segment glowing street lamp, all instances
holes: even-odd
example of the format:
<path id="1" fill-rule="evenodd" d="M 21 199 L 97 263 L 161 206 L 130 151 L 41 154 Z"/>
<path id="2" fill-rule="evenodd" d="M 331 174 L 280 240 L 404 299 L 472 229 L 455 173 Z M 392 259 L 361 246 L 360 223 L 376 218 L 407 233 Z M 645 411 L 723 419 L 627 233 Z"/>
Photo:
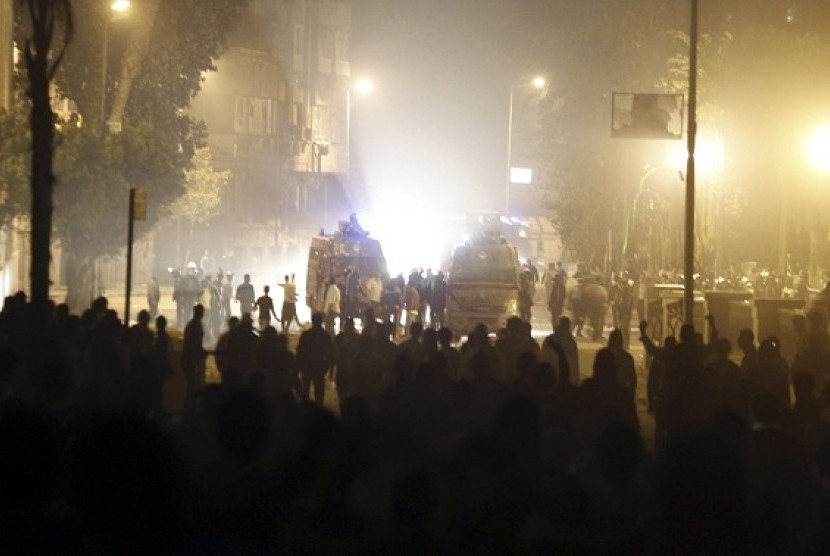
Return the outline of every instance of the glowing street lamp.
<path id="1" fill-rule="evenodd" d="M 346 167 L 347 173 L 350 173 L 350 169 L 351 133 L 352 92 L 362 96 L 371 94 L 374 90 L 374 82 L 370 79 L 366 77 L 362 77 L 355 80 L 346 90 Z"/>
<path id="2" fill-rule="evenodd" d="M 824 172 L 830 173 L 830 124 L 817 129 L 808 137 L 806 147 L 807 154 L 810 161 L 815 167 Z"/>
<path id="3" fill-rule="evenodd" d="M 523 83 L 517 84 L 515 83 L 510 86 L 509 102 L 507 139 L 506 170 L 505 207 L 504 214 L 509 216 L 510 204 L 510 192 L 513 179 L 511 165 L 512 167 L 512 151 L 513 119 L 514 96 L 516 87 L 527 86 Z M 546 79 L 542 76 L 536 76 L 528 84 L 533 88 L 540 91 L 545 89 L 547 85 Z"/>
<path id="4" fill-rule="evenodd" d="M 371 93 L 374 89 L 374 85 L 373 81 L 366 77 L 355 80 L 353 87 L 354 91 L 360 94 L 367 94 Z"/>

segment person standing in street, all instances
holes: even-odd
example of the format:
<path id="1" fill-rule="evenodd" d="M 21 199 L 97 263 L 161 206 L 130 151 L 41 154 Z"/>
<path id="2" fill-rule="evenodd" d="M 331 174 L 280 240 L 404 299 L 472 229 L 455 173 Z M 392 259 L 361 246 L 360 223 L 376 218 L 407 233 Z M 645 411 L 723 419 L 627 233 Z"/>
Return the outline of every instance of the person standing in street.
<path id="1" fill-rule="evenodd" d="M 193 317 L 187 324 L 184 331 L 181 358 L 181 365 L 187 385 L 186 407 L 191 407 L 199 390 L 205 385 L 205 365 L 207 353 L 203 346 L 204 336 L 204 330 L 202 321 L 205 312 L 204 305 L 196 304 L 193 308 Z"/>
<path id="2" fill-rule="evenodd" d="M 160 300 L 160 288 L 157 276 L 154 273 L 147 284 L 147 300 L 149 312 L 151 320 L 155 319 L 158 314 L 158 308 Z"/>
<path id="3" fill-rule="evenodd" d="M 339 316 L 340 312 L 341 298 L 341 293 L 334 276 L 331 276 L 325 292 L 324 300 L 325 320 L 325 330 L 330 336 L 334 336 L 335 319 Z"/>
<path id="4" fill-rule="evenodd" d="M 253 309 L 253 305 L 255 301 L 255 295 L 254 288 L 250 281 L 250 274 L 245 274 L 243 278 L 243 283 L 237 287 L 235 298 L 240 305 L 240 311 L 241 315 L 247 314 L 251 314 Z"/>
<path id="5" fill-rule="evenodd" d="M 438 329 L 442 328 L 445 324 L 445 313 L 447 298 L 447 284 L 444 275 L 442 271 L 438 271 L 433 281 L 431 289 L 430 310 L 430 322 L 433 328 Z"/>
<path id="6" fill-rule="evenodd" d="M 383 291 L 383 285 L 378 274 L 376 273 L 371 273 L 366 281 L 365 288 L 365 296 L 367 300 L 367 306 L 371 307 L 375 313 L 378 313 L 381 303 L 381 299 Z"/>
<path id="7" fill-rule="evenodd" d="M 284 275 L 284 283 L 278 285 L 284 289 L 284 299 L 281 310 L 281 329 L 283 333 L 289 333 L 292 321 L 296 322 L 298 326 L 302 329 L 302 325 L 298 318 L 296 308 L 297 294 L 296 285 L 293 280 L 290 280 L 288 275 Z"/>
<path id="8" fill-rule="evenodd" d="M 270 289 L 269 285 L 265 285 L 263 289 L 263 295 L 258 298 L 254 303 L 254 307 L 259 313 L 259 322 L 260 330 L 262 330 L 269 326 L 271 321 L 271 317 L 273 316 L 275 320 L 278 318 L 275 312 L 273 300 L 269 295 Z"/>
<path id="9" fill-rule="evenodd" d="M 231 300 L 233 296 L 233 288 L 232 283 L 233 277 L 233 273 L 226 273 L 226 281 L 222 284 L 221 296 L 222 322 L 226 322 L 231 316 Z"/>
<path id="10" fill-rule="evenodd" d="M 301 399 L 305 400 L 309 399 L 311 385 L 314 384 L 314 400 L 318 405 L 323 406 L 325 394 L 325 377 L 332 363 L 333 348 L 332 337 L 322 326 L 324 316 L 320 313 L 313 313 L 311 321 L 312 325 L 310 329 L 303 332 L 300 336 L 296 353 L 298 366 L 301 376 Z"/>

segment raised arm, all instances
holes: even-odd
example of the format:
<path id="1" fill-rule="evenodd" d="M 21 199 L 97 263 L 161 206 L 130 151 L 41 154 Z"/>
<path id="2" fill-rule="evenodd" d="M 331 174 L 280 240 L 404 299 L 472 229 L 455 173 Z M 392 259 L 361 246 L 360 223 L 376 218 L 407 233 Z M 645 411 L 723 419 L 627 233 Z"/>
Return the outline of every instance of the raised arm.
<path id="1" fill-rule="evenodd" d="M 647 321 L 641 321 L 639 326 L 640 334 L 640 340 L 643 345 L 646 352 L 649 356 L 654 357 L 660 354 L 661 348 L 655 345 L 651 338 L 648 336 L 647 329 L 649 325 Z"/>

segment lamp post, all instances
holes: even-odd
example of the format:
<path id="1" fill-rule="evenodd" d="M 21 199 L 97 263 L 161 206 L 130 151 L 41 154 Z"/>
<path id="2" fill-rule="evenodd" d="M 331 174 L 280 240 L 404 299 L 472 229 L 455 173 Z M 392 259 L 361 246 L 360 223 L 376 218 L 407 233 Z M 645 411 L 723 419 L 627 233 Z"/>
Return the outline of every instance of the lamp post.
<path id="1" fill-rule="evenodd" d="M 687 156 L 685 203 L 684 248 L 684 289 L 683 306 L 684 324 L 694 324 L 694 259 L 695 239 L 694 235 L 695 227 L 695 153 L 697 126 L 696 112 L 697 108 L 698 24 L 699 0 L 691 0 L 689 64 L 689 90 L 688 113 Z"/>
<path id="2" fill-rule="evenodd" d="M 806 147 L 809 160 L 812 166 L 823 175 L 830 174 L 830 125 L 825 125 L 816 129 L 807 139 Z M 816 214 L 816 208 L 812 207 L 808 213 L 810 226 L 808 258 L 808 274 L 810 281 L 820 287 L 825 286 L 821 281 L 821 275 L 818 268 L 817 254 L 819 239 Z M 786 269 L 786 256 L 788 224 L 788 218 L 790 199 L 788 188 L 784 186 L 782 190 L 780 244 L 779 249 L 779 267 Z"/>
<path id="3" fill-rule="evenodd" d="M 351 122 L 352 100 L 352 90 L 360 95 L 368 95 L 373 91 L 374 87 L 373 81 L 366 77 L 355 80 L 346 90 L 346 149 L 345 149 L 347 173 L 350 173 L 351 147 Z"/>
<path id="4" fill-rule="evenodd" d="M 510 205 L 511 182 L 512 150 L 513 123 L 514 103 L 515 90 L 518 84 L 514 83 L 510 86 L 508 112 L 507 144 L 506 155 L 506 174 L 505 203 L 504 214 L 509 217 Z M 545 77 L 537 76 L 528 84 L 538 90 L 543 90 L 546 85 Z"/>
<path id="5" fill-rule="evenodd" d="M 353 91 L 359 95 L 364 96 L 370 94 L 374 89 L 374 84 L 371 79 L 364 77 L 352 82 L 346 89 L 346 119 L 345 142 L 345 163 L 347 176 L 351 176 L 351 131 L 352 93 Z M 328 220 L 328 187 L 327 182 L 324 188 L 324 222 Z"/>
<path id="6" fill-rule="evenodd" d="M 100 115 L 102 128 L 106 123 L 106 88 L 107 76 L 108 54 L 109 26 L 112 19 L 117 18 L 119 14 L 123 15 L 130 9 L 130 0 L 116 0 L 110 4 L 109 9 L 105 12 L 104 17 L 102 55 L 101 78 L 100 107 Z"/>

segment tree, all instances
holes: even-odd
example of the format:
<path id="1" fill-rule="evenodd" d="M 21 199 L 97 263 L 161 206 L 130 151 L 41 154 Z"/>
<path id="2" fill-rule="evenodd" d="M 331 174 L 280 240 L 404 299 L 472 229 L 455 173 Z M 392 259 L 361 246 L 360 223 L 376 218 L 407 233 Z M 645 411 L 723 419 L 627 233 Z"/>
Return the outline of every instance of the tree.
<path id="1" fill-rule="evenodd" d="M 48 323 L 49 297 L 49 271 L 52 225 L 52 196 L 55 178 L 53 172 L 54 115 L 51 108 L 50 85 L 72 38 L 74 29 L 70 0 L 26 0 L 25 6 L 30 24 L 27 37 L 23 43 L 23 55 L 29 81 L 28 93 L 31 100 L 31 114 L 30 119 L 32 143 L 31 174 L 31 301 L 33 309 L 33 323 L 36 330 L 45 331 Z"/>
<path id="2" fill-rule="evenodd" d="M 543 200 L 551 210 L 551 219 L 560 234 L 565 249 L 578 260 L 599 262 L 607 257 L 609 232 L 612 238 L 612 254 L 619 252 L 626 216 L 630 212 L 635 191 L 648 151 L 656 147 L 653 141 L 610 140 L 610 114 L 611 93 L 615 91 L 657 92 L 658 79 L 665 73 L 665 61 L 679 47 L 671 42 L 666 30 L 672 28 L 674 14 L 660 2 L 653 0 L 638 0 L 636 10 L 628 4 L 604 0 L 571 7 L 568 17 L 554 22 L 555 29 L 539 39 L 540 48 L 550 56 L 556 56 L 558 69 L 551 92 L 541 103 L 538 164 L 543 185 Z"/>
<path id="3" fill-rule="evenodd" d="M 61 169 L 54 229 L 66 252 L 68 299 L 73 310 L 83 309 L 90 300 L 93 262 L 96 256 L 120 253 L 126 241 L 126 206 L 129 187 L 143 187 L 149 191 L 149 225 L 141 227 L 147 232 L 154 221 L 166 215 L 169 204 L 184 191 L 183 184 L 194 150 L 204 143 L 204 129 L 188 118 L 186 111 L 191 98 L 199 89 L 203 73 L 211 68 L 225 46 L 225 36 L 238 10 L 250 0 L 179 0 L 172 2 L 135 0 L 129 17 L 117 22 L 109 22 L 108 2 L 81 2 L 76 6 L 77 38 L 68 49 L 61 69 L 55 76 L 61 94 L 75 103 L 79 117 L 64 124 L 60 134 L 59 165 Z M 112 25 L 108 34 L 104 97 L 105 111 L 101 112 L 102 52 L 105 25 Z M 108 135 L 103 122 L 113 117 L 123 121 L 122 134 Z M 23 25 L 17 24 L 18 41 L 22 40 Z M 115 69 L 127 66 L 126 74 Z"/>
<path id="4" fill-rule="evenodd" d="M 809 181 L 802 152 L 805 139 L 815 122 L 828 117 L 824 93 L 830 85 L 830 76 L 826 71 L 826 61 L 830 53 L 830 43 L 810 27 L 830 15 L 826 3 L 801 4 L 814 18 L 788 22 L 782 11 L 769 22 L 764 10 L 735 5 L 721 14 L 723 21 L 710 19 L 706 26 L 717 31 L 702 37 L 700 54 L 701 66 L 699 117 L 701 130 L 725 137 L 730 163 L 716 193 L 730 213 L 717 216 L 733 225 L 723 227 L 714 239 L 721 256 L 734 262 L 754 260 L 774 268 L 784 261 L 779 240 L 782 233 L 791 238 L 798 236 L 826 237 L 826 231 L 810 234 L 821 221 L 812 210 L 826 205 L 828 201 L 822 190 L 803 186 L 800 182 Z M 681 90 L 688 70 L 688 55 L 682 52 L 669 59 L 667 76 L 664 85 L 667 90 Z M 790 202 L 794 206 L 809 207 L 804 218 L 790 218 L 790 225 L 783 231 L 781 217 Z M 786 252 L 802 253 L 798 263 L 807 265 L 810 249 L 790 245 L 784 246 Z M 673 38 L 687 50 L 688 36 L 683 32 L 673 32 Z M 785 197 L 784 189 L 791 190 Z"/>
<path id="5" fill-rule="evenodd" d="M 217 215 L 221 200 L 222 189 L 228 185 L 230 177 L 230 170 L 218 171 L 213 169 L 211 154 L 207 146 L 196 150 L 193 159 L 191 168 L 185 171 L 185 193 L 174 202 L 170 210 L 172 218 L 185 218 L 189 224 L 189 237 L 185 257 L 185 261 L 189 259 L 190 245 L 195 224 L 206 224 Z"/>

